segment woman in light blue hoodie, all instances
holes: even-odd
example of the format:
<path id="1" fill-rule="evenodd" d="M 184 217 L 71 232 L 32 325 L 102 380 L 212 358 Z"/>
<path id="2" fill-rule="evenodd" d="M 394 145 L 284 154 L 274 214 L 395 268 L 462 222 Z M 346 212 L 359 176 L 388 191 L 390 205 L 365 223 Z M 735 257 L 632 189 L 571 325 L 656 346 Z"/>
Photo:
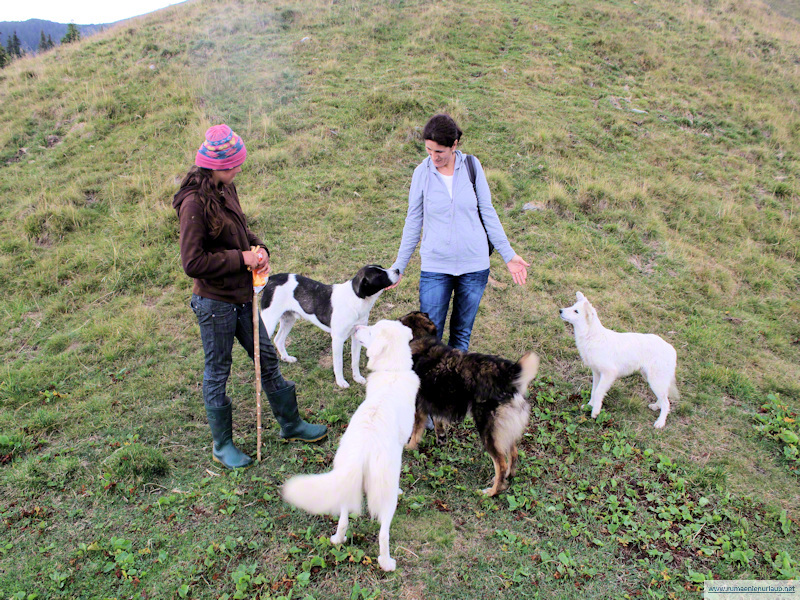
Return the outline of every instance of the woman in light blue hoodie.
<path id="1" fill-rule="evenodd" d="M 489 186 L 480 163 L 457 149 L 462 132 L 450 115 L 438 114 L 430 119 L 422 132 L 428 157 L 414 170 L 409 195 L 409 206 L 397 259 L 392 266 L 403 273 L 421 237 L 420 310 L 427 313 L 436 325 L 438 334 L 442 338 L 451 297 L 453 302 L 448 345 L 468 351 L 472 328 L 489 275 L 489 241 L 493 245 L 506 263 L 515 283 L 522 285 L 526 282 L 528 263 L 516 254 L 509 243 L 492 203 Z M 468 164 L 471 159 L 473 174 L 471 178 Z"/>

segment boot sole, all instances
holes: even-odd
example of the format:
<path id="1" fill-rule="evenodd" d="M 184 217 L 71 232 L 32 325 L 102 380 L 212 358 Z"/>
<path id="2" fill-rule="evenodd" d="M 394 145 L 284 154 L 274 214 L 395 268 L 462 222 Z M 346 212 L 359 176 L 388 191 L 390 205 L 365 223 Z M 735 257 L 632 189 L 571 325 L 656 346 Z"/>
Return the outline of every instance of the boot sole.
<path id="1" fill-rule="evenodd" d="M 230 470 L 247 469 L 253 466 L 254 462 L 255 461 L 252 461 L 246 465 L 239 467 L 229 467 L 226 465 L 212 454 L 212 460 L 220 464 L 227 469 Z"/>
<path id="2" fill-rule="evenodd" d="M 321 440 L 327 437 L 327 432 L 319 437 L 312 439 L 307 439 L 299 437 L 294 437 L 280 438 L 285 442 L 299 441 L 309 443 L 313 443 Z"/>

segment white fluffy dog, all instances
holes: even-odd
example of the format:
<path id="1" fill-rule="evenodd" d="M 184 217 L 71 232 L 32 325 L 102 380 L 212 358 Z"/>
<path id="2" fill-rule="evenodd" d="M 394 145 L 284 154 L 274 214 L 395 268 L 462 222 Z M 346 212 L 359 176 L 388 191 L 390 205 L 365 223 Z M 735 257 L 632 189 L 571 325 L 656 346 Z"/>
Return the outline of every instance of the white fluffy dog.
<path id="1" fill-rule="evenodd" d="M 593 375 L 592 393 L 589 404 L 592 408 L 591 416 L 595 419 L 602 409 L 603 399 L 615 380 L 638 371 L 642 372 L 657 399 L 656 403 L 649 404 L 649 408 L 654 411 L 660 410 L 660 415 L 654 424 L 654 428 L 663 428 L 670 409 L 670 398 L 677 400 L 679 396 L 675 378 L 676 366 L 676 351 L 671 345 L 655 334 L 621 333 L 605 328 L 601 323 L 594 308 L 581 292 L 576 292 L 577 301 L 573 306 L 559 310 L 561 318 L 573 325 L 577 348 L 585 365 L 591 368 Z"/>
<path id="2" fill-rule="evenodd" d="M 419 387 L 419 379 L 412 369 L 410 342 L 412 338 L 411 330 L 397 321 L 381 320 L 371 327 L 358 326 L 355 334 L 367 350 L 369 373 L 366 385 L 366 398 L 353 415 L 340 443 L 330 472 L 316 475 L 302 475 L 291 478 L 283 487 L 283 499 L 289 503 L 313 514 L 339 514 L 338 530 L 330 539 L 335 545 L 345 542 L 350 512 L 361 514 L 362 492 L 366 492 L 369 514 L 380 522 L 378 563 L 384 571 L 394 571 L 396 564 L 389 551 L 389 529 L 397 504 L 403 447 L 410 437 L 414 421 L 416 395 Z"/>

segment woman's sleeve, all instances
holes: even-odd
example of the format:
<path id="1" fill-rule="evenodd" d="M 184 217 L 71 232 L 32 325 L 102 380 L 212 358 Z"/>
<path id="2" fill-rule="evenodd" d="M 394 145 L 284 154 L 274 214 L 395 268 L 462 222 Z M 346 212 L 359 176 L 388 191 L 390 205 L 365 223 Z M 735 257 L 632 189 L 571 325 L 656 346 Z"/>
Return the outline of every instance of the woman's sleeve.
<path id="1" fill-rule="evenodd" d="M 211 253 L 204 251 L 204 241 L 207 234 L 207 230 L 202 209 L 197 202 L 188 198 L 181 204 L 180 215 L 180 242 L 181 260 L 184 271 L 190 277 L 197 279 L 214 279 L 241 272 L 245 267 L 244 259 L 240 250 L 234 249 Z"/>
<path id="2" fill-rule="evenodd" d="M 480 213 L 488 238 L 506 263 L 510 261 L 516 254 L 509 242 L 491 200 L 491 192 L 484 171 L 477 158 L 473 158 L 476 164 L 476 182 L 477 200 Z"/>
<path id="3" fill-rule="evenodd" d="M 397 258 L 390 269 L 397 269 L 403 273 L 410 259 L 420 240 L 423 222 L 423 190 L 425 170 L 418 167 L 414 173 L 409 191 L 408 208 Z"/>
<path id="4" fill-rule="evenodd" d="M 246 231 L 249 245 L 252 247 L 254 246 L 263 248 L 267 252 L 268 258 L 270 255 L 269 250 L 262 240 L 251 231 L 248 226 Z"/>

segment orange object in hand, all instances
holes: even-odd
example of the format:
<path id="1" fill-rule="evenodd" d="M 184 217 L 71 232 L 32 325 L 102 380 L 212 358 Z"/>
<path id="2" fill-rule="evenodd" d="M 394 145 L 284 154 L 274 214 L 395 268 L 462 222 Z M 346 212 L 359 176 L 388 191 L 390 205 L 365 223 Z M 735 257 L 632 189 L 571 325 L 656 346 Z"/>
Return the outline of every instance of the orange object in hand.
<path id="1" fill-rule="evenodd" d="M 258 289 L 259 291 L 266 285 L 267 279 L 267 274 L 260 274 L 255 270 L 248 267 L 252 272 L 253 283 L 253 287 Z M 256 246 L 251 246 L 251 251 L 257 254 L 259 251 L 263 251 L 263 249 Z"/>
<path id="2" fill-rule="evenodd" d="M 253 287 L 261 287 L 266 286 L 267 278 L 264 274 L 260 274 L 255 271 L 252 272 L 253 280 Z"/>

